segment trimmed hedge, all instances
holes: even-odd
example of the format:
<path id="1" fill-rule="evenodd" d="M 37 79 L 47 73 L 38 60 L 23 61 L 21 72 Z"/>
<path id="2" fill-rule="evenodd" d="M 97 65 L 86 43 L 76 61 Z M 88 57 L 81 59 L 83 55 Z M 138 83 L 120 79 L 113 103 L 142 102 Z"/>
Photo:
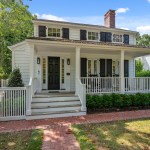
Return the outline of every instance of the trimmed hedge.
<path id="1" fill-rule="evenodd" d="M 144 70 L 140 72 L 136 72 L 136 77 L 150 77 L 150 70 Z"/>
<path id="2" fill-rule="evenodd" d="M 103 95 L 87 95 L 87 109 L 90 110 L 106 110 L 119 109 L 123 109 L 138 108 L 150 108 L 150 93 L 143 94 L 137 93 L 139 94 L 129 94 L 131 95 L 125 94 L 119 94 Z"/>

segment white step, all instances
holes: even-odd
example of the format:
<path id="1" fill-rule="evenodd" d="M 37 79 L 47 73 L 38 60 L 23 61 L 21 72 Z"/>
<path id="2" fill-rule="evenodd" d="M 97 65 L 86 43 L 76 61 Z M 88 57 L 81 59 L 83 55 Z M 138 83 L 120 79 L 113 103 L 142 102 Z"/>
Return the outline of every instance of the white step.
<path id="1" fill-rule="evenodd" d="M 32 102 L 56 102 L 61 101 L 59 102 L 64 101 L 72 101 L 79 100 L 79 98 L 77 97 L 47 97 L 43 98 L 42 96 L 42 98 L 38 97 L 33 97 L 32 100 Z"/>
<path id="2" fill-rule="evenodd" d="M 26 116 L 26 120 L 42 119 L 55 118 L 66 117 L 77 116 L 81 116 L 86 115 L 86 112 L 80 112 L 82 111 L 76 112 L 77 111 L 73 112 L 62 112 L 57 114 L 53 114 L 39 115 Z"/>
<path id="3" fill-rule="evenodd" d="M 77 110 L 81 110 L 81 106 L 73 106 L 71 107 L 60 107 L 52 108 L 48 108 L 42 109 L 44 108 L 38 109 L 32 109 L 32 113 L 47 113 L 56 112 L 57 113 L 59 111 L 70 111 Z"/>
<path id="4" fill-rule="evenodd" d="M 32 103 L 31 107 L 34 108 L 45 108 L 50 107 L 48 108 L 53 107 L 62 107 L 66 106 L 64 107 L 71 105 L 76 105 L 74 106 L 79 105 L 80 107 L 81 103 L 81 102 L 77 100 L 78 101 L 71 101 L 57 102 L 52 102 L 38 103 L 39 102 L 35 103 Z"/>

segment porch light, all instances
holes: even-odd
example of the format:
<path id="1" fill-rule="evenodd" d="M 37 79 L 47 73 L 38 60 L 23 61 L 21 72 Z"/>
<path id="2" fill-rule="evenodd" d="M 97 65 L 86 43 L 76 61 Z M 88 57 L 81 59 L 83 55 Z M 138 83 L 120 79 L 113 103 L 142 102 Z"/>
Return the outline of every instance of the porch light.
<path id="1" fill-rule="evenodd" d="M 40 64 L 40 57 L 38 57 L 37 60 L 37 64 Z"/>
<path id="2" fill-rule="evenodd" d="M 70 65 L 70 59 L 68 57 L 67 61 L 67 65 Z"/>

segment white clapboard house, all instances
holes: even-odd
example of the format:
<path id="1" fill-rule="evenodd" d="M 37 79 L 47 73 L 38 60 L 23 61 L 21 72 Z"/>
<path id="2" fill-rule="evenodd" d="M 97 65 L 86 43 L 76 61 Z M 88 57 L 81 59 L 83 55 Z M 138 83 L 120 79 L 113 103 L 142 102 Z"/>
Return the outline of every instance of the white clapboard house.
<path id="1" fill-rule="evenodd" d="M 34 36 L 29 38 L 22 42 L 9 47 L 12 52 L 12 68 L 19 67 L 21 71 L 24 83 L 29 86 L 31 86 L 31 91 L 28 93 L 30 98 L 27 99 L 26 114 L 28 119 L 39 118 L 45 118 L 69 116 L 77 116 L 86 114 L 86 94 L 124 93 L 146 92 L 150 90 L 149 84 L 149 78 L 135 78 L 135 58 L 150 54 L 150 48 L 146 47 L 140 47 L 136 46 L 136 37 L 138 33 L 134 31 L 127 30 L 116 28 L 115 23 L 115 10 L 109 10 L 104 16 L 104 26 L 100 25 L 83 24 L 39 19 L 33 20 L 34 28 Z"/>

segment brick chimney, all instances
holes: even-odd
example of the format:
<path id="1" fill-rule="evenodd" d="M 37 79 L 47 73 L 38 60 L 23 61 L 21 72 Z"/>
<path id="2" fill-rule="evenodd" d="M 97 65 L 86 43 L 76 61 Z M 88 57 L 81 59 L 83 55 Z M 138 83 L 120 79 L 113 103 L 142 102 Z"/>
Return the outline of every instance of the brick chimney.
<path id="1" fill-rule="evenodd" d="M 104 16 L 104 26 L 110 28 L 115 28 L 115 10 L 109 10 Z"/>

